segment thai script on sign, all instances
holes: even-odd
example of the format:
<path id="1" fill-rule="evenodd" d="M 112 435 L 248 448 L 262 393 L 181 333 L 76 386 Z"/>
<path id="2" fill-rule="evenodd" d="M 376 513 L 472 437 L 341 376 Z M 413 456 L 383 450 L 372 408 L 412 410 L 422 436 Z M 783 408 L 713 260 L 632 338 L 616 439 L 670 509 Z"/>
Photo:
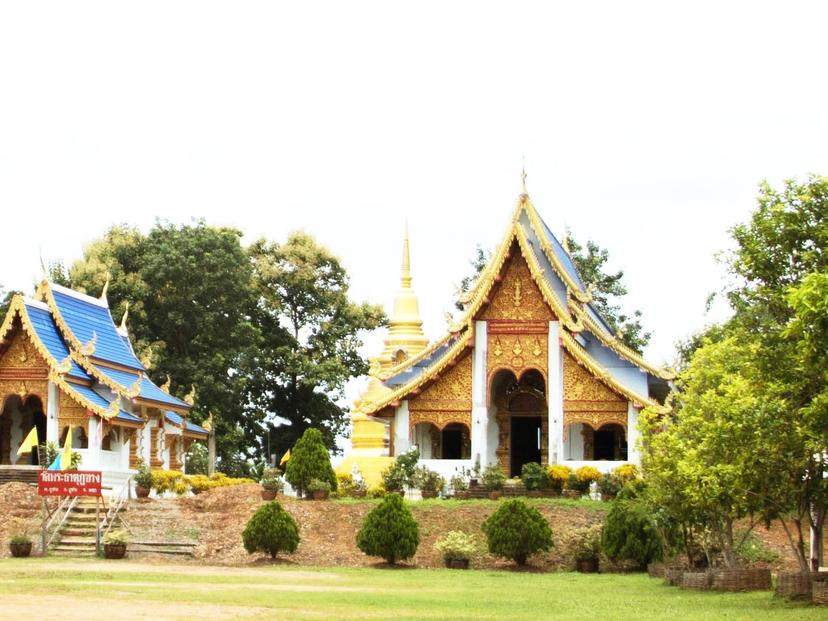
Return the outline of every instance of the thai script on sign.
<path id="1" fill-rule="evenodd" d="M 102 476 L 100 471 L 59 471 L 41 470 L 38 474 L 38 494 L 42 496 L 100 496 Z"/>

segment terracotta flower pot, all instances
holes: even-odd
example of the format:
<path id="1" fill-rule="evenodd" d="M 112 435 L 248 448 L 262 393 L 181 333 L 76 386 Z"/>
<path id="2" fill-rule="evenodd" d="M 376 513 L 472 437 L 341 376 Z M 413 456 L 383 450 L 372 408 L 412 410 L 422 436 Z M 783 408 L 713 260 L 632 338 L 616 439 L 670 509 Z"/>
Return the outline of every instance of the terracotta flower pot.
<path id="1" fill-rule="evenodd" d="M 138 485 L 136 485 L 135 492 L 137 498 L 148 498 L 148 497 L 152 489 Z"/>
<path id="2" fill-rule="evenodd" d="M 32 547 L 31 541 L 26 543 L 10 543 L 9 546 L 12 556 L 18 558 L 22 558 L 30 556 Z"/>
<path id="3" fill-rule="evenodd" d="M 311 493 L 313 500 L 327 500 L 329 496 L 329 490 L 316 490 Z"/>
<path id="4" fill-rule="evenodd" d="M 469 559 L 451 558 L 445 558 L 444 561 L 445 567 L 451 569 L 469 569 L 470 562 Z"/>
<path id="5" fill-rule="evenodd" d="M 353 497 L 358 498 L 363 498 L 367 496 L 367 490 L 363 489 L 358 489 L 360 490 L 353 490 L 351 494 Z"/>
<path id="6" fill-rule="evenodd" d="M 271 501 L 275 499 L 278 495 L 278 491 L 274 490 L 268 490 L 263 488 L 261 491 L 261 497 L 263 501 Z"/>
<path id="7" fill-rule="evenodd" d="M 597 573 L 599 568 L 599 562 L 597 558 L 591 558 L 589 559 L 580 559 L 576 560 L 576 570 L 581 573 Z"/>
<path id="8" fill-rule="evenodd" d="M 120 559 L 124 558 L 127 548 L 126 544 L 104 544 L 104 557 L 107 559 Z"/>

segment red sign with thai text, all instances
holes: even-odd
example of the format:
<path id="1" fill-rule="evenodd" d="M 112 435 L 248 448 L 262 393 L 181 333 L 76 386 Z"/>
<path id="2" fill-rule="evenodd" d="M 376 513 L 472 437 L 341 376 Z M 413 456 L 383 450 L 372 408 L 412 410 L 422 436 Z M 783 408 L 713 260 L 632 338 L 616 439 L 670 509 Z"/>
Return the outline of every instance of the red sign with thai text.
<path id="1" fill-rule="evenodd" d="M 43 496 L 101 496 L 102 473 L 98 471 L 71 471 L 41 470 L 38 474 L 38 495 Z"/>

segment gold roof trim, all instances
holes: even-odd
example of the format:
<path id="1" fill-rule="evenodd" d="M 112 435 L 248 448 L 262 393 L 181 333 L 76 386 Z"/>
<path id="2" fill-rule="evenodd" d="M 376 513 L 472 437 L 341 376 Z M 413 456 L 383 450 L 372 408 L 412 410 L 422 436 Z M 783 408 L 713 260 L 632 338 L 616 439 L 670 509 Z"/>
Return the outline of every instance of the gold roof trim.
<path id="1" fill-rule="evenodd" d="M 660 405 L 655 401 L 632 390 L 616 380 L 609 371 L 596 362 L 582 346 L 566 330 L 560 331 L 561 342 L 564 347 L 576 360 L 580 364 L 586 368 L 598 379 L 604 383 L 615 392 L 622 395 L 631 401 L 637 406 L 650 406 L 660 413 L 666 413 L 670 411 L 667 407 Z"/>
<path id="2" fill-rule="evenodd" d="M 420 376 L 395 389 L 379 401 L 375 402 L 363 402 L 353 411 L 357 413 L 371 414 L 380 410 L 397 400 L 401 399 L 424 384 L 443 371 L 458 355 L 464 351 L 472 336 L 472 331 L 467 331 L 446 353 L 438 362 L 423 371 Z"/>
<path id="3" fill-rule="evenodd" d="M 629 361 L 635 364 L 644 370 L 664 380 L 669 381 L 674 380 L 676 376 L 675 372 L 669 369 L 659 368 L 649 363 L 639 354 L 633 350 L 617 337 L 608 335 L 589 314 L 585 309 L 576 306 L 574 309 L 575 314 L 580 318 L 592 334 L 593 334 L 605 345 Z"/>
<path id="4" fill-rule="evenodd" d="M 98 381 L 106 386 L 119 396 L 128 396 L 128 388 L 122 386 L 104 374 L 99 371 L 84 352 L 84 345 L 77 338 L 69 328 L 59 311 L 47 281 L 43 281 L 38 288 L 38 292 L 48 307 L 53 319 L 64 338 L 69 345 L 70 354 L 75 362 Z"/>
<path id="5" fill-rule="evenodd" d="M 50 371 L 61 375 L 71 370 L 71 365 L 64 372 L 66 360 L 62 361 L 55 359 L 42 342 L 39 336 L 33 326 L 26 310 L 24 298 L 19 294 L 13 295 L 13 297 L 0 331 L 0 342 L 5 341 L 13 326 L 14 318 L 16 315 L 20 315 L 22 328 L 26 333 L 37 351 L 50 367 Z"/>
<path id="6" fill-rule="evenodd" d="M 89 401 L 82 395 L 74 391 L 72 384 L 68 382 L 58 373 L 53 372 L 49 374 L 49 380 L 56 385 L 71 399 L 100 417 L 104 419 L 108 419 L 113 418 L 119 414 L 120 406 L 118 399 L 113 400 L 108 408 L 102 408 Z"/>
<path id="7" fill-rule="evenodd" d="M 582 302 L 588 302 L 592 299 L 589 293 L 581 291 L 581 288 L 569 274 L 563 266 L 552 248 L 546 235 L 541 220 L 531 201 L 527 196 L 525 203 L 525 209 L 528 216 L 530 225 L 539 241 L 542 249 L 548 260 L 564 283 L 572 292 L 576 299 Z"/>
<path id="8" fill-rule="evenodd" d="M 417 363 L 433 354 L 438 349 L 446 343 L 453 336 L 453 332 L 449 332 L 420 352 L 396 365 L 385 370 L 377 372 L 374 376 L 383 381 L 400 373 L 412 367 Z M 372 375 L 371 371 L 369 369 L 369 375 Z"/>

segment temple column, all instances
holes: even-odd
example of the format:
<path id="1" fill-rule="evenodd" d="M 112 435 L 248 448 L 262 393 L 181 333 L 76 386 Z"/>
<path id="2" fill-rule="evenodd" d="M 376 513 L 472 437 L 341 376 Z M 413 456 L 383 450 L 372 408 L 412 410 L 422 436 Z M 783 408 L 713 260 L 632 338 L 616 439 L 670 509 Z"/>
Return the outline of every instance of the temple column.
<path id="1" fill-rule="evenodd" d="M 394 420 L 394 456 L 401 455 L 410 449 L 411 444 L 409 423 L 410 419 L 409 412 L 409 404 L 408 400 L 403 400 L 396 410 Z"/>
<path id="2" fill-rule="evenodd" d="M 102 422 L 98 416 L 90 416 L 88 419 L 88 436 L 87 461 L 82 465 L 86 468 L 95 470 L 100 469 L 101 461 L 101 435 L 102 429 L 100 429 Z"/>
<path id="3" fill-rule="evenodd" d="M 637 446 L 638 442 L 639 434 L 637 426 L 639 412 L 632 402 L 628 402 L 627 423 L 626 437 L 627 441 L 627 461 L 640 466 L 641 461 L 640 454 Z"/>
<path id="4" fill-rule="evenodd" d="M 57 443 L 59 439 L 58 414 L 59 402 L 59 391 L 57 385 L 50 381 L 47 390 L 47 409 L 46 416 L 47 420 L 45 441 Z"/>
<path id="5" fill-rule="evenodd" d="M 561 324 L 557 321 L 550 321 L 549 325 L 548 344 L 548 382 L 547 391 L 548 413 L 548 460 L 551 465 L 564 460 L 563 440 L 564 436 L 563 396 L 563 366 L 559 332 Z"/>
<path id="6" fill-rule="evenodd" d="M 487 397 L 487 325 L 486 321 L 476 321 L 474 326 L 475 332 L 475 341 L 472 363 L 472 418 L 471 441 L 471 458 L 473 462 L 479 460 L 481 467 L 485 467 L 487 463 L 488 448 L 487 443 L 487 426 L 488 420 Z"/>

